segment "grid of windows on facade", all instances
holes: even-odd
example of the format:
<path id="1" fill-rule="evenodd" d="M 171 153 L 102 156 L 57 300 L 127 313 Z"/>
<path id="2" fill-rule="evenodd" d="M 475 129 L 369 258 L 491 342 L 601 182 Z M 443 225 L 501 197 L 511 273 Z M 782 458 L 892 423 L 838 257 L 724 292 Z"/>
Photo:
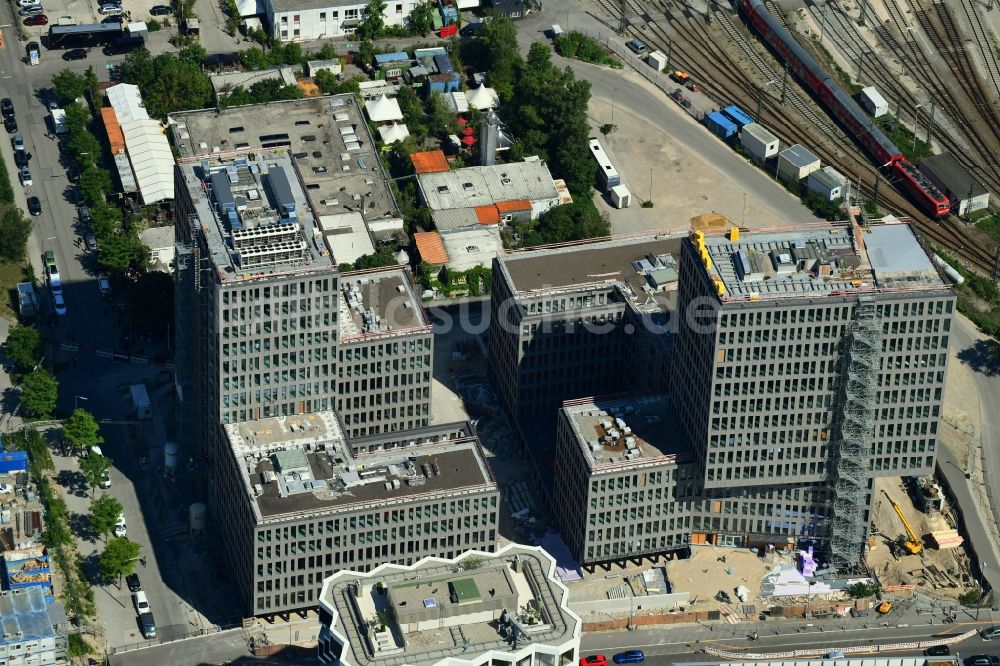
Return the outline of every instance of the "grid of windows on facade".
<path id="1" fill-rule="evenodd" d="M 498 496 L 494 494 L 444 500 L 420 505 L 306 522 L 274 528 L 258 527 L 256 541 L 256 614 L 304 607 L 314 602 L 322 580 L 340 569 L 367 571 L 385 562 L 410 564 L 426 556 L 452 557 L 471 549 L 493 552 L 496 543 Z"/>
<path id="2" fill-rule="evenodd" d="M 433 342 L 430 335 L 397 340 L 343 345 L 339 351 L 337 409 L 341 416 L 347 436 L 353 438 L 400 430 L 428 426 L 430 417 L 430 392 Z"/>
<path id="3" fill-rule="evenodd" d="M 255 287 L 241 287 L 222 290 L 219 316 L 220 402 L 222 422 L 230 423 L 273 416 L 285 416 L 331 408 L 336 386 L 330 378 L 336 369 L 332 350 L 336 344 L 337 310 L 336 277 L 329 277 Z"/>

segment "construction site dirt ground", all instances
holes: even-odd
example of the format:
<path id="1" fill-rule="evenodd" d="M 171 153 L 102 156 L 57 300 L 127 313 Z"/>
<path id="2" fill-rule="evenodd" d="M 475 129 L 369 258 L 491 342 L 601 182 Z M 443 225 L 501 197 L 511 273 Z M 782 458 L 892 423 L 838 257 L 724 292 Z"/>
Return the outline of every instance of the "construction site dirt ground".
<path id="1" fill-rule="evenodd" d="M 876 546 L 867 553 L 867 560 L 883 586 L 902 585 L 916 585 L 915 590 L 932 596 L 954 598 L 967 589 L 963 582 L 969 580 L 963 576 L 968 572 L 968 559 L 963 548 L 940 550 L 928 546 L 926 538 L 922 555 L 911 555 L 901 552 L 894 558 L 889 544 L 905 534 L 903 525 L 883 491 L 897 503 L 916 534 L 922 538 L 934 531 L 950 529 L 954 527 L 948 510 L 930 515 L 922 512 L 914 504 L 899 477 L 876 479 L 873 490 L 872 519 L 876 530 L 873 534 Z"/>
<path id="2" fill-rule="evenodd" d="M 684 559 L 676 559 L 667 563 L 668 578 L 674 593 L 690 593 L 690 603 L 700 610 L 710 610 L 721 606 L 714 598 L 721 591 L 726 592 L 734 603 L 738 603 L 735 589 L 744 585 L 749 591 L 748 603 L 760 602 L 761 579 L 775 564 L 744 548 L 705 547 L 693 547 L 691 557 Z"/>

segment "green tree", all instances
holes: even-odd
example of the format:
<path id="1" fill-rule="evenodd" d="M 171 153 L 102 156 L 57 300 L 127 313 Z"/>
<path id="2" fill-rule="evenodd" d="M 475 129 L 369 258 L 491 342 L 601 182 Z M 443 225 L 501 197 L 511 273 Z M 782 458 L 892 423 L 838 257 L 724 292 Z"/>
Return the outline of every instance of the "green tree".
<path id="1" fill-rule="evenodd" d="M 89 89 L 88 81 L 86 77 L 69 69 L 63 69 L 53 76 L 52 80 L 54 91 L 63 104 L 67 104 L 71 103 L 84 95 Z"/>
<path id="2" fill-rule="evenodd" d="M 51 416 L 55 408 L 58 395 L 58 381 L 44 369 L 38 368 L 27 375 L 22 382 L 20 399 L 22 404 L 29 415 L 46 418 Z"/>
<path id="3" fill-rule="evenodd" d="M 456 128 L 456 116 L 446 104 L 442 94 L 435 92 L 431 94 L 429 101 L 429 118 L 428 127 L 430 132 L 442 139 L 455 132 Z"/>
<path id="4" fill-rule="evenodd" d="M 91 488 L 91 495 L 93 498 L 94 490 L 100 483 L 105 474 L 109 471 L 112 461 L 106 456 L 98 454 L 92 450 L 84 457 L 80 458 L 79 466 Z"/>
<path id="5" fill-rule="evenodd" d="M 9 331 L 5 346 L 6 356 L 15 363 L 20 371 L 26 371 L 31 369 L 41 361 L 43 349 L 43 342 L 41 334 L 37 328 L 33 326 L 14 325 Z"/>
<path id="6" fill-rule="evenodd" d="M 370 67 L 374 66 L 375 56 L 377 52 L 373 44 L 366 39 L 363 39 L 358 46 L 357 55 L 357 60 L 361 65 L 363 67 Z"/>
<path id="7" fill-rule="evenodd" d="M 854 599 L 871 597 L 877 593 L 879 589 L 877 585 L 865 583 L 857 583 L 848 587 L 846 591 L 850 597 Z"/>
<path id="8" fill-rule="evenodd" d="M 129 575 L 134 569 L 135 563 L 139 557 L 140 545 L 123 538 L 115 538 L 108 542 L 99 559 L 99 565 L 100 573 L 103 579 L 109 581 Z"/>
<path id="9" fill-rule="evenodd" d="M 181 49 L 178 54 L 178 57 L 181 61 L 199 66 L 203 64 L 207 57 L 207 50 L 200 44 L 196 42 L 192 42 Z"/>
<path id="10" fill-rule="evenodd" d="M 412 10 L 407 20 L 407 25 L 411 33 L 417 36 L 422 36 L 427 34 L 433 30 L 433 17 L 435 9 L 430 2 L 420 2 Z"/>
<path id="11" fill-rule="evenodd" d="M 135 229 L 129 229 L 109 236 L 103 239 L 98 249 L 98 263 L 105 269 L 111 272 L 122 272 L 129 268 L 144 269 L 148 266 L 150 255 L 149 248 L 142 243 Z"/>
<path id="12" fill-rule="evenodd" d="M 573 241 L 610 235 L 610 225 L 606 217 L 600 214 L 590 199 L 582 199 L 569 204 L 561 205 L 547 211 L 540 216 L 534 227 L 526 232 L 524 244 L 528 246 Z"/>
<path id="13" fill-rule="evenodd" d="M 235 36 L 239 28 L 241 18 L 239 10 L 235 0 L 225 0 L 224 4 L 225 10 L 227 16 L 226 21 L 226 31 L 231 36 Z"/>
<path id="14" fill-rule="evenodd" d="M 99 433 L 99 425 L 94 417 L 86 410 L 77 408 L 65 422 L 63 426 L 63 437 L 73 448 L 76 454 L 92 446 L 101 444 L 104 440 Z"/>
<path id="15" fill-rule="evenodd" d="M 122 225 L 122 212 L 120 208 L 103 201 L 99 201 L 89 209 L 92 219 L 91 226 L 98 240 L 102 243 L 111 235 L 119 233 Z"/>
<path id="16" fill-rule="evenodd" d="M 82 196 L 88 205 L 95 206 L 100 203 L 105 201 L 105 193 L 112 190 L 112 183 L 110 175 L 108 171 L 93 164 L 89 164 L 81 173 L 79 179 L 79 185 Z"/>
<path id="17" fill-rule="evenodd" d="M 267 54 L 260 48 L 253 47 L 241 51 L 240 56 L 241 63 L 245 69 L 255 71 L 267 68 L 271 66 L 271 60 Z"/>
<path id="18" fill-rule="evenodd" d="M 25 257 L 26 244 L 31 231 L 32 221 L 24 215 L 20 209 L 12 205 L 0 204 L 0 258 L 13 262 L 21 261 Z"/>
<path id="19" fill-rule="evenodd" d="M 337 59 L 337 54 L 336 47 L 330 42 L 326 42 L 322 46 L 314 55 L 317 60 L 332 60 Z"/>
<path id="20" fill-rule="evenodd" d="M 514 91 L 515 75 L 522 62 L 518 47 L 516 28 L 511 20 L 500 12 L 494 12 L 490 20 L 485 23 L 480 33 L 480 39 L 485 47 L 487 59 L 489 63 L 489 81 L 503 101 L 508 101 L 513 97 Z"/>
<path id="21" fill-rule="evenodd" d="M 112 531 L 118 519 L 122 515 L 123 509 L 122 505 L 113 495 L 104 495 L 92 501 L 90 505 L 89 516 L 89 521 L 91 529 L 102 537 L 106 538 Z"/>
<path id="22" fill-rule="evenodd" d="M 356 32 L 361 39 L 368 40 L 376 39 L 382 36 L 385 31 L 385 26 L 384 13 L 387 7 L 385 0 L 370 0 L 363 9 L 362 14 L 362 19 L 357 28 Z"/>
<path id="23" fill-rule="evenodd" d="M 96 94 L 99 88 L 99 81 L 94 69 L 93 66 L 89 66 L 85 72 L 84 76 L 88 92 L 90 92 L 92 96 Z"/>

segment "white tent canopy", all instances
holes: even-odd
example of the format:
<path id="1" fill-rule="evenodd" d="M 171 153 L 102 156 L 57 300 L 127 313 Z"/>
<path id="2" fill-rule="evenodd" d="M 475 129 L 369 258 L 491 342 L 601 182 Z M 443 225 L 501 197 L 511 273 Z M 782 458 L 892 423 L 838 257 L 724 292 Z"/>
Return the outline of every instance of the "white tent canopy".
<path id="1" fill-rule="evenodd" d="M 495 90 L 484 85 L 471 90 L 466 94 L 469 105 L 479 110 L 483 110 L 489 108 L 496 108 L 499 104 L 499 97 Z"/>
<path id="2" fill-rule="evenodd" d="M 129 84 L 118 84 L 107 89 L 107 95 L 112 107 L 114 108 L 117 120 L 123 126 L 130 121 L 138 119 L 150 119 L 137 86 Z"/>
<path id="3" fill-rule="evenodd" d="M 401 141 L 409 136 L 409 131 L 405 124 L 393 124 L 379 127 L 379 133 L 384 144 L 388 145 L 397 141 Z"/>
<path id="4" fill-rule="evenodd" d="M 396 99 L 391 99 L 384 95 L 377 99 L 366 102 L 365 107 L 367 113 L 370 119 L 374 122 L 386 122 L 404 119 L 403 115 Z"/>
<path id="5" fill-rule="evenodd" d="M 131 162 L 142 201 L 146 206 L 160 201 L 174 199 L 174 183 L 173 176 L 174 158 L 160 122 L 149 118 L 122 124 L 127 153 Z"/>

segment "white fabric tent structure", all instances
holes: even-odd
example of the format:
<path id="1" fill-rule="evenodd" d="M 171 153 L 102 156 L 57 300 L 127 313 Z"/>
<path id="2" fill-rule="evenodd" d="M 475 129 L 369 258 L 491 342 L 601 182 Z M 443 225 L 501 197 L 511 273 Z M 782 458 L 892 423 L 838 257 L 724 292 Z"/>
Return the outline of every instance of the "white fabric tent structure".
<path id="1" fill-rule="evenodd" d="M 365 103 L 365 109 L 370 119 L 374 122 L 388 122 L 403 119 L 403 115 L 396 99 L 390 99 L 385 94 L 378 98 Z"/>
<path id="2" fill-rule="evenodd" d="M 149 118 L 143 103 L 138 87 L 130 84 L 118 84 L 107 89 L 107 96 L 115 112 L 119 124 L 123 125 L 132 120 Z"/>
<path id="3" fill-rule="evenodd" d="M 499 104 L 499 97 L 495 90 L 482 85 L 480 87 L 473 89 L 466 93 L 469 106 L 473 107 L 479 110 L 484 110 L 488 108 L 496 108 Z"/>
<path id="4" fill-rule="evenodd" d="M 393 124 L 379 127 L 379 132 L 382 140 L 385 145 L 391 144 L 397 141 L 401 141 L 409 136 L 409 131 L 405 124 Z"/>
<path id="5" fill-rule="evenodd" d="M 128 156 L 143 205 L 148 205 L 164 200 L 174 199 L 173 176 L 174 159 L 162 126 L 159 121 L 150 118 L 143 104 L 138 88 L 129 84 L 120 84 L 108 88 L 107 94 L 123 133 Z"/>
<path id="6" fill-rule="evenodd" d="M 173 173 L 174 159 L 167 138 L 159 121 L 148 118 L 144 120 L 136 120 L 123 124 L 122 128 L 125 139 L 127 153 L 131 162 L 142 201 L 146 206 L 160 201 L 174 199 L 174 186 Z"/>

